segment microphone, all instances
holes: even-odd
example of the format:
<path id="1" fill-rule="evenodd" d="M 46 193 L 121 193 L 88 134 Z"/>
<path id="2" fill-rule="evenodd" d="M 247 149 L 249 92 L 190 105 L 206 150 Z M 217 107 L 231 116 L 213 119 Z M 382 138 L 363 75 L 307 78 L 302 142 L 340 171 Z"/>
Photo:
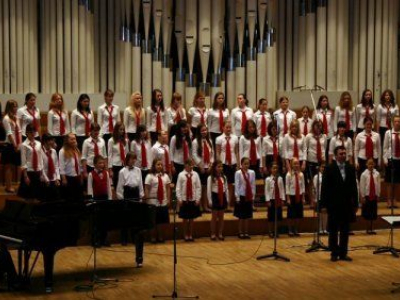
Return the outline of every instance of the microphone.
<path id="1" fill-rule="evenodd" d="M 315 85 L 314 88 L 314 90 L 320 90 L 325 91 L 326 89 L 321 86 L 317 85 Z"/>
<path id="2" fill-rule="evenodd" d="M 300 90 L 304 88 L 308 88 L 307 87 L 306 85 L 301 85 L 303 86 L 298 86 L 293 88 L 293 90 Z"/>

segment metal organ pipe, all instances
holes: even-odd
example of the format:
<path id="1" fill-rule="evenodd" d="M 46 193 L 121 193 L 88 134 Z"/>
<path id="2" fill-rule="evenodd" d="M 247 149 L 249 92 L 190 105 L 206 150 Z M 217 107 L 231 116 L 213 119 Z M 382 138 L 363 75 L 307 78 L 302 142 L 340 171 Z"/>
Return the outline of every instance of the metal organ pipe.
<path id="1" fill-rule="evenodd" d="M 186 9 L 185 32 L 185 38 L 187 50 L 188 63 L 189 67 L 189 71 L 186 88 L 185 87 L 186 106 L 188 107 L 192 106 L 190 104 L 194 97 L 196 93 L 196 89 L 195 74 L 193 73 L 195 53 L 196 49 L 197 39 L 197 0 L 186 0 Z"/>
<path id="2" fill-rule="evenodd" d="M 248 0 L 247 5 L 247 15 L 249 34 L 249 47 L 247 55 L 246 74 L 246 95 L 249 102 L 250 107 L 255 107 L 257 102 L 257 89 L 253 82 L 257 82 L 257 72 L 256 53 L 256 49 L 254 46 L 254 42 L 255 28 L 257 17 L 257 0 Z"/>
<path id="3" fill-rule="evenodd" d="M 185 44 L 185 0 L 176 0 L 175 23 L 175 27 L 174 31 L 176 39 L 178 56 L 178 68 L 176 72 L 175 91 L 181 95 L 182 99 L 182 103 L 184 104 L 186 103 L 185 99 L 185 72 L 183 68 L 183 63 Z"/>

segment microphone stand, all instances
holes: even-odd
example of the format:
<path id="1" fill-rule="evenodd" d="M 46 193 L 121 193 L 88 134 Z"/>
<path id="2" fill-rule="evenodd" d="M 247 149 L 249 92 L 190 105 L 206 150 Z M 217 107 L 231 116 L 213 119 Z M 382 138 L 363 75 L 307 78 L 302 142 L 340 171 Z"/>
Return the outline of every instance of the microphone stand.
<path id="1" fill-rule="evenodd" d="M 177 232 L 178 230 L 176 221 L 177 207 L 177 200 L 175 195 L 172 200 L 173 212 L 173 290 L 171 294 L 167 295 L 153 295 L 152 298 L 161 298 L 182 299 L 199 299 L 199 296 L 178 296 L 177 287 L 177 279 L 176 270 L 178 261 L 177 260 Z"/>
<path id="2" fill-rule="evenodd" d="M 400 250 L 394 247 L 394 226 L 393 222 L 391 223 L 390 224 L 390 231 L 389 236 L 390 242 L 390 246 L 386 246 L 380 247 L 373 252 L 373 254 L 378 254 L 390 252 L 394 257 L 399 258 L 399 254 Z M 391 167 L 391 187 L 390 185 L 391 191 L 391 216 L 394 216 L 394 207 L 393 202 L 395 191 L 394 180 L 394 176 L 395 168 L 394 170 L 393 149 L 393 138 L 392 140 L 393 131 L 391 128 L 389 131 L 390 135 L 391 155 L 390 159 Z"/>

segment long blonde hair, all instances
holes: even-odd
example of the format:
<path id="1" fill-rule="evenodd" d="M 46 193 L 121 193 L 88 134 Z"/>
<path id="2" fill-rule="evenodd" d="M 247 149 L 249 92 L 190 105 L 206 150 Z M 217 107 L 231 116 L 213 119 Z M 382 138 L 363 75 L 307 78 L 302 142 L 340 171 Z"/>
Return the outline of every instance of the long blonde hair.
<path id="1" fill-rule="evenodd" d="M 49 110 L 55 109 L 56 107 L 56 101 L 57 97 L 61 97 L 62 103 L 61 108 L 60 106 L 60 111 L 64 111 L 64 100 L 62 94 L 58 93 L 54 93 L 51 97 L 51 99 L 49 105 Z"/>
<path id="2" fill-rule="evenodd" d="M 63 145 L 64 155 L 66 158 L 70 158 L 74 156 L 75 153 L 79 154 L 78 155 L 79 160 L 81 156 L 81 155 L 80 151 L 77 146 L 74 147 L 69 144 L 68 141 L 70 136 L 72 135 L 76 136 L 74 135 L 76 134 L 70 133 L 64 137 L 64 141 Z"/>
<path id="3" fill-rule="evenodd" d="M 132 114 L 133 118 L 136 118 L 136 112 L 139 110 L 135 107 L 134 103 L 134 99 L 137 95 L 138 96 L 142 97 L 142 94 L 138 91 L 136 91 L 132 93 L 130 97 L 130 101 L 129 105 L 131 114 Z M 140 111 L 143 116 L 144 115 L 143 108 L 143 99 L 141 104 Z"/>

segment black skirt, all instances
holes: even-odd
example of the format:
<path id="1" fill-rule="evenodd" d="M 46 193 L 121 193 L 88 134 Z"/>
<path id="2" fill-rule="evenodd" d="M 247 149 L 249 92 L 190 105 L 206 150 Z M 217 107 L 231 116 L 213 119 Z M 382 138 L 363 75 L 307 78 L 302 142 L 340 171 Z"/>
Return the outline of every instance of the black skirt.
<path id="1" fill-rule="evenodd" d="M 267 218 L 269 222 L 275 222 L 275 200 L 273 199 L 271 199 L 270 203 L 272 204 L 268 207 Z M 278 221 L 282 221 L 283 217 L 282 209 L 282 205 L 278 207 L 277 208 L 277 219 Z"/>
<path id="2" fill-rule="evenodd" d="M 253 218 L 253 202 L 251 201 L 247 201 L 245 196 L 240 196 L 240 201 L 235 203 L 234 212 L 234 216 L 240 219 L 248 219 Z"/>
<path id="3" fill-rule="evenodd" d="M 367 220 L 377 220 L 377 201 L 376 199 L 371 201 L 367 195 L 365 202 L 362 206 L 362 217 Z"/>
<path id="4" fill-rule="evenodd" d="M 201 216 L 201 213 L 199 205 L 197 205 L 196 206 L 195 201 L 183 201 L 179 211 L 179 217 L 183 219 L 193 219 L 197 218 Z"/>
<path id="5" fill-rule="evenodd" d="M 383 148 L 383 146 L 384 138 L 387 130 L 389 129 L 386 127 L 379 127 L 379 133 L 381 141 L 381 144 Z"/>
<path id="6" fill-rule="evenodd" d="M 135 201 L 139 201 L 140 199 L 140 194 L 139 187 L 124 186 L 123 191 L 124 200 L 125 199 L 133 200 Z"/>
<path id="7" fill-rule="evenodd" d="M 218 133 L 210 132 L 210 136 L 214 149 L 216 149 L 216 138 L 222 134 L 223 133 Z M 216 150 L 214 153 L 216 154 Z"/>
<path id="8" fill-rule="evenodd" d="M 158 132 L 150 132 L 151 144 L 154 145 L 158 140 Z"/>
<path id="9" fill-rule="evenodd" d="M 155 219 L 156 224 L 169 224 L 170 222 L 169 215 L 168 206 L 157 206 L 156 209 L 156 221 Z"/>
<path id="10" fill-rule="evenodd" d="M 38 172 L 29 172 L 28 170 L 27 175 L 30 181 L 30 183 L 28 186 L 26 183 L 23 175 L 21 175 L 20 185 L 17 193 L 21 198 L 28 199 L 39 199 L 41 195 L 40 196 L 40 192 L 42 184 L 40 179 L 41 175 L 41 172 L 37 171 Z"/>
<path id="11" fill-rule="evenodd" d="M 290 202 L 288 206 L 287 213 L 287 218 L 290 219 L 296 219 L 303 218 L 304 216 L 304 212 L 303 205 L 302 201 L 296 202 L 295 197 L 296 196 L 290 195 Z"/>
<path id="12" fill-rule="evenodd" d="M 82 152 L 83 145 L 84 141 L 89 137 L 85 136 L 76 136 L 77 143 L 78 149 Z"/>
<path id="13" fill-rule="evenodd" d="M 109 133 L 107 134 L 103 134 L 103 138 L 105 142 L 106 150 L 107 154 L 108 152 L 108 142 L 109 140 L 112 136 L 113 135 Z"/>
<path id="14" fill-rule="evenodd" d="M 198 173 L 201 183 L 202 186 L 206 186 L 207 184 L 207 182 L 209 174 L 209 169 L 204 169 L 204 173 L 202 173 L 200 172 L 200 168 L 196 167 L 194 167 L 194 171 Z"/>
<path id="15" fill-rule="evenodd" d="M 255 165 L 251 165 L 250 163 L 249 169 L 253 170 L 255 173 L 256 180 L 257 179 L 263 178 L 262 177 L 260 170 L 260 161 L 258 158 L 257 161 Z"/>
<path id="16" fill-rule="evenodd" d="M 227 165 L 223 164 L 223 170 L 224 174 L 226 177 L 228 184 L 234 184 L 236 169 L 237 171 L 237 166 L 236 164 L 232 165 Z"/>
<path id="17" fill-rule="evenodd" d="M 393 175 L 394 173 L 393 179 L 393 183 L 400 183 L 400 160 L 392 160 L 390 161 L 389 161 L 385 171 L 385 182 L 387 183 L 391 183 L 392 181 L 392 165 L 393 167 Z"/>
<path id="18" fill-rule="evenodd" d="M 222 206 L 219 200 L 218 193 L 214 193 L 213 191 L 212 196 L 212 208 L 210 209 L 217 211 L 222 211 L 226 209 L 227 207 L 227 203 L 226 194 L 224 193 Z"/>
<path id="19" fill-rule="evenodd" d="M 183 171 L 184 169 L 184 165 L 180 164 L 174 162 L 173 165 L 174 163 L 175 172 L 172 179 L 173 183 L 176 184 L 178 177 L 179 173 Z"/>
<path id="20" fill-rule="evenodd" d="M 62 187 L 61 190 L 62 191 L 61 198 L 70 201 L 74 202 L 78 202 L 83 201 L 83 188 L 81 178 L 80 176 L 73 176 L 75 177 L 66 176 L 67 181 L 67 185 Z"/>
<path id="21" fill-rule="evenodd" d="M 6 143 L 2 152 L 1 160 L 3 164 L 8 164 L 16 166 L 20 166 L 21 164 L 21 156 L 20 152 L 15 150 L 14 146 L 11 144 L 7 143 L 7 145 Z"/>

